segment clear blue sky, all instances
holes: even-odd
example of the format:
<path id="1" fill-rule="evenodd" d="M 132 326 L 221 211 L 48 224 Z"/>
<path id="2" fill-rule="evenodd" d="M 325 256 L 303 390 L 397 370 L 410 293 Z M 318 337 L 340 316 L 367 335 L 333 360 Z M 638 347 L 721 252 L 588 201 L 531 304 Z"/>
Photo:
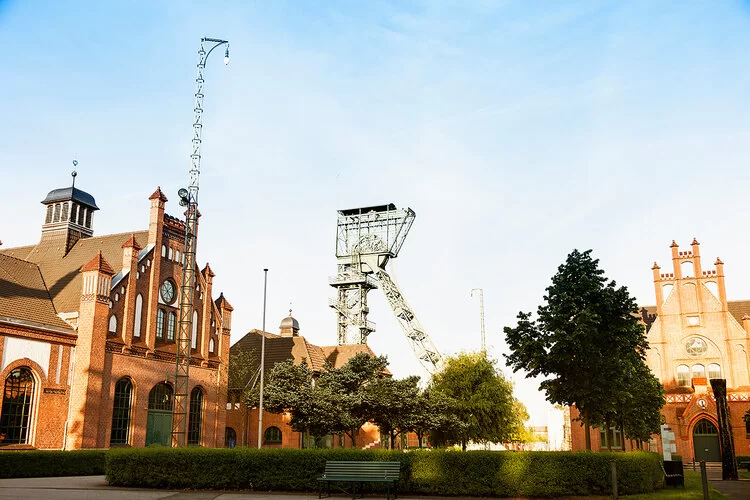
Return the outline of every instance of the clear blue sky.
<path id="1" fill-rule="evenodd" d="M 2 57 L 0 144 L 2 185 L 0 238 L 6 248 L 38 242 L 43 213 L 39 202 L 50 189 L 69 185 L 72 158 L 79 159 L 77 186 L 94 195 L 101 210 L 94 221 L 97 235 L 147 228 L 148 196 L 159 184 L 170 199 L 167 212 L 179 216 L 175 191 L 188 183 L 196 52 L 200 35 L 230 39 L 232 60 L 227 68 L 215 53 L 206 70 L 203 171 L 201 177 L 199 262 L 211 262 L 217 284 L 235 307 L 233 340 L 261 324 L 263 267 L 270 268 L 267 330 L 275 332 L 291 301 L 303 335 L 320 345 L 335 344 L 335 318 L 328 306 L 328 276 L 335 274 L 334 240 L 337 209 L 391 202 L 414 209 L 418 217 L 395 265 L 395 276 L 439 349 L 447 354 L 479 347 L 479 302 L 468 295 L 471 288 L 484 287 L 488 342 L 497 356 L 504 349 L 502 326 L 513 324 L 518 310 L 534 310 L 558 265 L 573 248 L 594 250 L 608 276 L 629 287 L 642 305 L 654 303 L 650 268 L 654 260 L 667 267 L 671 239 L 685 246 L 697 236 L 708 264 L 719 255 L 726 263 L 729 299 L 750 299 L 748 160 L 750 153 L 750 1 L 532 2 L 527 1 L 385 2 L 150 2 L 0 1 L 0 42 Z M 395 375 L 422 373 L 384 299 L 373 291 L 370 315 L 379 328 L 370 339 L 375 352 L 388 354 Z M 519 395 L 538 424 L 546 420 L 543 400 L 532 383 L 515 376 Z"/>

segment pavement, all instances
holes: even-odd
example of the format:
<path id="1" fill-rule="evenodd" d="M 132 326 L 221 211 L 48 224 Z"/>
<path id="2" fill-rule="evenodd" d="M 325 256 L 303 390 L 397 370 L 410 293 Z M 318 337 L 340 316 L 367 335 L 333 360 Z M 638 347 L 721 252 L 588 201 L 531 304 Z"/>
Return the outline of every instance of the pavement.
<path id="1" fill-rule="evenodd" d="M 172 490 L 111 487 L 105 480 L 105 476 L 77 476 L 75 477 L 29 478 L 0 479 L 0 500 L 8 499 L 71 500 L 156 500 L 161 499 L 184 500 L 317 500 L 317 493 L 262 492 L 240 491 Z M 750 480 L 730 481 L 721 481 L 720 470 L 717 478 L 715 471 L 709 470 L 709 478 L 711 485 L 732 500 L 750 500 Z M 418 500 L 446 500 L 446 497 L 432 497 L 418 496 Z M 341 494 L 333 498 L 337 500 L 346 500 L 349 496 Z M 470 497 L 451 497 L 451 500 L 462 500 Z M 380 500 L 381 497 L 371 496 L 375 500 Z M 407 500 L 408 496 L 400 499 Z M 594 497 L 580 497 L 590 499 Z"/>

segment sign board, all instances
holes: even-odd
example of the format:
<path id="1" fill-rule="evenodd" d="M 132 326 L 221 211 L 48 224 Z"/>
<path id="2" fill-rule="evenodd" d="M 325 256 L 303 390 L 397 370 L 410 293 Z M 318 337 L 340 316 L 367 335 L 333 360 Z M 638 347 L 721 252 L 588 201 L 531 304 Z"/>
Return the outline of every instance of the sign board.
<path id="1" fill-rule="evenodd" d="M 672 459 L 671 453 L 676 453 L 675 433 L 671 431 L 671 428 L 666 425 L 661 425 L 661 433 L 663 456 L 664 461 L 671 461 Z"/>

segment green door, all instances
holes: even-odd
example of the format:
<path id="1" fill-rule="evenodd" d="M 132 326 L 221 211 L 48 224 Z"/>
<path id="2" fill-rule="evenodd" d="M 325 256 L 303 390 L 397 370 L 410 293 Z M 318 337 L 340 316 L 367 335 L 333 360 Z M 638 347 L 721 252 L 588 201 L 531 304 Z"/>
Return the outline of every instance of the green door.
<path id="1" fill-rule="evenodd" d="M 153 444 L 159 444 L 167 447 L 171 446 L 172 424 L 172 413 L 163 411 L 149 410 L 147 423 L 146 446 Z"/>
<path id="2" fill-rule="evenodd" d="M 694 456 L 696 461 L 704 460 L 708 462 L 721 462 L 721 453 L 718 432 L 716 428 L 711 422 L 706 419 L 701 419 L 695 426 L 693 432 Z"/>

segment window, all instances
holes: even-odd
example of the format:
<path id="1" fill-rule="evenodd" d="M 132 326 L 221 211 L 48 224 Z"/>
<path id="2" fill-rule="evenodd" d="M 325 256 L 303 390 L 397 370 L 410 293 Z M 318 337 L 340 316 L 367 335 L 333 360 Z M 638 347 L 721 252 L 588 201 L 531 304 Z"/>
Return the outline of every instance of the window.
<path id="1" fill-rule="evenodd" d="M 162 245 L 161 252 L 161 256 L 164 257 L 166 256 L 166 246 L 164 245 Z"/>
<path id="2" fill-rule="evenodd" d="M 91 210 L 87 210 L 86 214 L 85 227 L 90 228 L 92 227 L 92 217 L 93 213 Z"/>
<path id="3" fill-rule="evenodd" d="M 117 328 L 117 320 L 115 316 L 116 315 L 112 315 L 109 320 L 109 324 L 108 331 L 113 334 L 116 334 Z"/>
<path id="4" fill-rule="evenodd" d="M 686 365 L 679 365 L 677 368 L 677 380 L 679 386 L 690 386 L 690 368 Z"/>
<path id="5" fill-rule="evenodd" d="M 604 429 L 600 429 L 600 448 L 605 449 L 621 449 L 622 447 L 621 431 L 618 426 L 614 426 L 610 428 L 613 440 L 611 448 L 609 447 L 608 442 L 608 438 L 607 434 Z"/>
<path id="6" fill-rule="evenodd" d="M 133 387 L 131 381 L 126 378 L 122 378 L 116 383 L 114 395 L 112 422 L 110 441 L 110 445 L 119 445 L 128 444 L 130 435 L 130 421 L 132 401 L 132 392 Z"/>
<path id="7" fill-rule="evenodd" d="M 169 260 L 173 260 L 173 250 L 170 246 L 168 249 L 168 258 Z"/>
<path id="8" fill-rule="evenodd" d="M 198 315 L 197 311 L 193 311 L 192 325 L 191 346 L 192 349 L 197 349 L 198 341 Z"/>
<path id="9" fill-rule="evenodd" d="M 157 313 L 156 330 L 156 339 L 164 339 L 164 333 L 165 311 L 162 309 L 158 309 Z"/>
<path id="10" fill-rule="evenodd" d="M 62 206 L 61 220 L 64 221 L 68 221 L 69 209 L 69 204 L 65 202 Z"/>
<path id="11" fill-rule="evenodd" d="M 705 369 L 704 365 L 700 364 L 697 364 L 692 367 L 692 377 L 695 378 L 701 378 L 705 377 Z"/>
<path id="12" fill-rule="evenodd" d="M 274 426 L 270 426 L 272 427 L 267 428 L 264 434 L 264 443 L 270 444 L 281 443 L 282 441 L 282 436 L 281 432 L 279 428 Z"/>
<path id="13" fill-rule="evenodd" d="M 188 428 L 188 445 L 199 445 L 201 438 L 203 391 L 197 387 L 192 390 L 190 397 Z"/>
<path id="14" fill-rule="evenodd" d="M 714 364 L 708 364 L 708 378 L 711 379 L 717 379 L 721 378 L 721 369 L 719 364 L 712 363 Z"/>
<path id="15" fill-rule="evenodd" d="M 168 317 L 167 334 L 167 341 L 174 341 L 175 337 L 176 314 L 175 312 L 170 312 Z"/>
<path id="16" fill-rule="evenodd" d="M 133 337 L 140 337 L 141 335 L 142 308 L 143 304 L 143 299 L 142 294 L 138 294 L 136 298 L 135 305 L 133 332 Z"/>
<path id="17" fill-rule="evenodd" d="M 211 338 L 209 342 L 209 351 L 210 353 L 214 353 L 215 351 L 215 343 L 213 338 Z"/>
<path id="18" fill-rule="evenodd" d="M 171 386 L 163 382 L 153 387 L 149 394 L 149 403 L 148 410 L 167 411 L 172 411 L 173 403 L 173 390 Z"/>
<path id="19" fill-rule="evenodd" d="M 6 378 L 0 420 L 0 437 L 2 437 L 2 444 L 27 444 L 28 432 L 31 412 L 33 408 L 32 401 L 34 393 L 34 379 L 30 368 L 23 367 L 13 370 Z"/>
<path id="20" fill-rule="evenodd" d="M 79 225 L 83 226 L 85 217 L 85 213 L 86 209 L 85 207 L 80 207 L 78 213 L 78 222 L 77 220 L 78 225 Z"/>
<path id="21" fill-rule="evenodd" d="M 175 261 L 179 262 L 180 260 L 180 252 L 179 250 L 175 250 Z"/>
<path id="22" fill-rule="evenodd" d="M 60 214 L 61 208 L 60 204 L 55 204 L 54 207 L 54 216 L 53 221 L 55 222 L 59 222 L 60 218 Z"/>
<path id="23" fill-rule="evenodd" d="M 53 216 L 53 205 L 48 205 L 47 208 L 45 220 L 45 224 L 48 224 L 52 222 Z"/>
<path id="24" fill-rule="evenodd" d="M 79 208 L 77 204 L 73 203 L 72 205 L 70 221 L 74 223 L 76 223 L 77 219 L 78 209 Z"/>

